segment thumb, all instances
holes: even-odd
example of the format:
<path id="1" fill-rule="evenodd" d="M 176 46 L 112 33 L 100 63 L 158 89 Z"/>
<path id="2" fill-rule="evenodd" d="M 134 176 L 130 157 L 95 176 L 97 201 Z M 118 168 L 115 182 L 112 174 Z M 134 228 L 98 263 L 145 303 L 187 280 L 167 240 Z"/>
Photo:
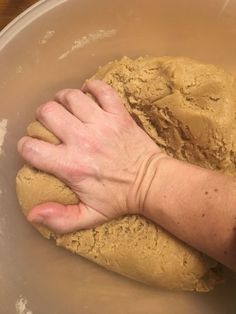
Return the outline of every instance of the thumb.
<path id="1" fill-rule="evenodd" d="M 42 204 L 35 207 L 31 210 L 27 216 L 28 221 L 32 223 L 41 224 L 48 228 L 52 231 L 58 234 L 63 234 L 94 227 L 107 221 L 108 219 L 106 216 L 95 210 L 81 203 L 77 205 L 64 205 L 57 203 L 50 203 Z"/>

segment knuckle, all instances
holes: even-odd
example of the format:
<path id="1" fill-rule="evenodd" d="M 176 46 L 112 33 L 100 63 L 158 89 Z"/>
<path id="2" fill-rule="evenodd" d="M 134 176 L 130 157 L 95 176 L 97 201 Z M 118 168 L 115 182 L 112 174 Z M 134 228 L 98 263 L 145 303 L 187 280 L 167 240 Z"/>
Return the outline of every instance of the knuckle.
<path id="1" fill-rule="evenodd" d="M 130 116 L 128 115 L 116 115 L 118 116 L 113 116 L 112 118 L 106 126 L 106 127 L 114 130 L 117 132 L 121 132 L 125 130 L 127 131 L 128 130 L 133 127 L 134 123 Z"/>
<path id="2" fill-rule="evenodd" d="M 75 102 L 77 100 L 78 100 L 79 95 L 79 91 L 77 90 L 70 90 L 66 92 L 65 97 L 65 98 L 68 103 Z"/>
<path id="3" fill-rule="evenodd" d="M 70 89 L 63 89 L 59 91 L 55 94 L 55 100 L 59 102 L 59 103 L 64 101 L 65 97 L 65 96 L 68 92 Z"/>
<path id="4" fill-rule="evenodd" d="M 101 86 L 100 90 L 100 94 L 103 96 L 108 97 L 112 96 L 110 95 L 113 94 L 113 88 L 111 86 L 107 85 L 105 86 Z"/>
<path id="5" fill-rule="evenodd" d="M 107 85 L 103 87 L 103 92 L 105 95 L 109 95 L 109 96 L 114 93 L 114 89 L 109 85 Z"/>
<path id="6" fill-rule="evenodd" d="M 124 115 L 123 118 L 124 119 L 121 119 L 122 122 L 125 127 L 128 128 L 132 127 L 136 124 L 135 123 L 131 117 L 131 116 L 127 114 L 128 115 Z"/>
<path id="7" fill-rule="evenodd" d="M 47 115 L 47 114 L 52 112 L 56 109 L 58 105 L 54 102 L 53 101 L 49 101 L 42 105 L 38 108 L 37 113 L 39 116 L 43 116 Z"/>
<path id="8" fill-rule="evenodd" d="M 64 174 L 68 181 L 73 182 L 77 182 L 80 177 L 84 174 L 83 168 L 77 164 L 76 166 L 75 166 L 71 164 L 69 166 L 68 164 L 61 167 Z"/>
<path id="9" fill-rule="evenodd" d="M 25 140 L 25 141 L 22 146 L 22 150 L 21 151 L 23 156 L 26 157 L 31 156 L 34 151 L 34 148 L 31 140 L 29 139 Z"/>

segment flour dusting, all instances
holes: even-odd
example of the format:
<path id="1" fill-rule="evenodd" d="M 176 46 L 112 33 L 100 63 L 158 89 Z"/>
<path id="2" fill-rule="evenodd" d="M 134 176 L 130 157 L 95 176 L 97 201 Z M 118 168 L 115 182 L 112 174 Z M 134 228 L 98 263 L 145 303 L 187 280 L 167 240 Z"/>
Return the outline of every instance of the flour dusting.
<path id="1" fill-rule="evenodd" d="M 112 37 L 113 35 L 114 37 L 117 32 L 117 29 L 105 30 L 100 29 L 92 33 L 90 33 L 86 35 L 75 41 L 74 42 L 71 48 L 62 54 L 59 58 L 59 60 L 63 60 L 76 50 L 80 49 L 90 44 L 103 39 Z"/>
<path id="2" fill-rule="evenodd" d="M 52 39 L 55 34 L 55 31 L 53 30 L 48 30 L 45 34 L 43 38 L 39 40 L 39 44 L 42 45 L 44 45 L 48 43 L 48 41 Z"/>
<path id="3" fill-rule="evenodd" d="M 21 295 L 20 295 L 16 302 L 15 306 L 16 312 L 16 314 L 33 314 L 33 312 L 32 311 L 28 309 L 28 300 Z"/>
<path id="4" fill-rule="evenodd" d="M 7 127 L 8 121 L 7 119 L 4 119 L 0 120 L 0 156 L 2 152 L 2 147 L 4 143 L 5 136 L 7 132 Z"/>

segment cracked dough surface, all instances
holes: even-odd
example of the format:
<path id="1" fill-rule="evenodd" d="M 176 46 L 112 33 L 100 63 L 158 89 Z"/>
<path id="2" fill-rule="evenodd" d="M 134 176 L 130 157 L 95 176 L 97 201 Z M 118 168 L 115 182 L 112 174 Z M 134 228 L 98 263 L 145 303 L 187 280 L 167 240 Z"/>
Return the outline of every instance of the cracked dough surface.
<path id="1" fill-rule="evenodd" d="M 125 57 L 120 60 L 112 62 L 100 68 L 94 77 L 103 80 L 115 88 L 124 101 L 125 105 L 136 121 L 169 155 L 204 167 L 221 171 L 231 175 L 235 175 L 236 159 L 235 148 L 236 90 L 234 77 L 213 65 L 205 65 L 193 60 L 182 58 L 172 58 L 168 57 L 156 58 L 147 57 L 134 60 Z M 57 244 L 98 264 L 108 269 L 149 285 L 175 289 L 194 291 L 208 291 L 214 288 L 220 278 L 217 263 L 174 237 L 164 230 L 144 218 L 134 215 L 115 220 L 93 229 L 60 236 L 42 227 L 35 226 L 44 237 L 53 239 Z M 49 201 L 54 201 L 66 204 L 76 204 L 78 200 L 77 196 L 66 186 L 60 181 L 54 177 L 25 165 L 19 172 L 16 179 L 17 193 L 20 205 L 25 214 L 35 205 Z M 35 120 L 27 129 L 29 135 L 58 145 L 59 140 Z"/>

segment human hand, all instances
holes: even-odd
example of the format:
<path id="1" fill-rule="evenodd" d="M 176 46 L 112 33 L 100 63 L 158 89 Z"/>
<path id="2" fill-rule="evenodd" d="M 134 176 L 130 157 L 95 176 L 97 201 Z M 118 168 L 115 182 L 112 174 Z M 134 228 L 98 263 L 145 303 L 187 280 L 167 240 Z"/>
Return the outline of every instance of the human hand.
<path id="1" fill-rule="evenodd" d="M 67 184 L 78 196 L 80 204 L 66 206 L 55 203 L 48 203 L 37 206 L 30 211 L 27 218 L 30 222 L 43 224 L 59 234 L 92 227 L 122 215 L 134 213 L 143 213 L 143 205 L 152 177 L 152 164 L 159 160 L 163 155 L 158 147 L 144 131 L 138 127 L 125 108 L 117 93 L 108 85 L 100 81 L 93 80 L 86 83 L 82 91 L 69 89 L 60 91 L 56 96 L 54 101 L 50 101 L 40 106 L 36 113 L 37 118 L 43 125 L 60 139 L 61 144 L 55 145 L 29 137 L 22 138 L 18 144 L 19 153 L 27 162 L 36 168 L 54 175 Z M 93 99 L 87 95 L 85 93 L 92 95 Z"/>

